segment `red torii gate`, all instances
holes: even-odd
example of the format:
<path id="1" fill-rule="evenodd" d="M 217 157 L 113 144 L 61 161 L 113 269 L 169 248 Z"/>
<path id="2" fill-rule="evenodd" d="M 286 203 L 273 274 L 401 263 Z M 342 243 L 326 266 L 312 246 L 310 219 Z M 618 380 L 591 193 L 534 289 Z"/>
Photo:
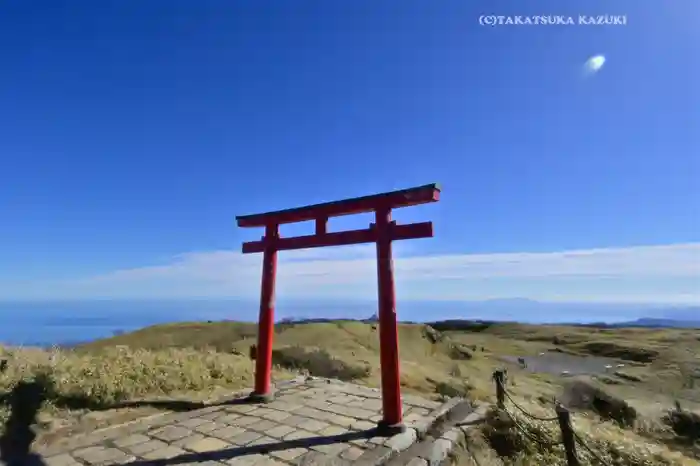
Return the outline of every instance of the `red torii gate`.
<path id="1" fill-rule="evenodd" d="M 439 201 L 440 189 L 436 183 L 407 189 L 284 210 L 236 217 L 238 227 L 265 227 L 265 234 L 261 240 L 243 243 L 242 254 L 263 252 L 263 259 L 255 383 L 252 399 L 263 402 L 272 400 L 271 384 L 272 350 L 274 331 L 274 295 L 278 251 L 375 242 L 377 246 L 380 352 L 383 417 L 379 424 L 382 429 L 402 430 L 402 403 L 400 389 L 398 335 L 391 241 L 433 237 L 433 222 L 427 222 L 399 225 L 390 217 L 392 209 Z M 327 231 L 328 218 L 375 211 L 375 222 L 366 229 L 332 232 Z M 279 225 L 315 220 L 315 234 L 286 238 L 279 236 Z"/>

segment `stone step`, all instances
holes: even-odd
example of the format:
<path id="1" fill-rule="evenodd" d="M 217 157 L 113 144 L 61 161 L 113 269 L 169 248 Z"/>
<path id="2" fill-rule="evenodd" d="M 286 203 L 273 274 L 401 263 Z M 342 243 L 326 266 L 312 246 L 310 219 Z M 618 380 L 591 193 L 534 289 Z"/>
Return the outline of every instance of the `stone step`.
<path id="1" fill-rule="evenodd" d="M 485 417 L 487 406 L 483 405 L 475 407 L 465 401 L 453 406 L 444 417 L 436 420 L 426 434 L 420 441 L 413 444 L 407 449 L 386 462 L 386 466 L 437 466 L 448 463 L 451 452 L 463 441 L 467 429 L 476 427 Z"/>

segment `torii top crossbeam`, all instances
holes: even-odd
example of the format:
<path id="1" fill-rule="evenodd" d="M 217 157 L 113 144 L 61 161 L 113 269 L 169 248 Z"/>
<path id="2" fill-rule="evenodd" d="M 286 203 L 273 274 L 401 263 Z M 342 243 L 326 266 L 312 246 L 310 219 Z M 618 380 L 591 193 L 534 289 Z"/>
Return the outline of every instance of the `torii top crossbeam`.
<path id="1" fill-rule="evenodd" d="M 262 240 L 243 243 L 242 251 L 244 254 L 262 252 L 269 246 L 268 242 L 274 242 L 274 250 L 287 250 L 377 242 L 377 232 L 374 228 L 328 233 L 327 228 L 328 218 L 335 217 L 405 207 L 439 201 L 440 189 L 436 183 L 422 186 L 406 189 L 289 209 L 236 217 L 238 227 L 273 227 L 272 235 L 268 236 L 268 231 Z M 400 240 L 433 237 L 432 221 L 405 225 L 396 225 L 392 221 L 390 235 L 392 240 Z M 277 237 L 276 227 L 282 224 L 316 220 L 315 234 L 284 238 Z"/>
<path id="2" fill-rule="evenodd" d="M 250 215 L 236 216 L 238 227 L 263 227 L 269 224 L 284 224 L 370 212 L 376 210 L 378 206 L 391 209 L 417 205 L 439 201 L 440 188 L 438 184 L 434 183 L 417 187 L 336 201 L 310 205 L 301 207 Z"/>

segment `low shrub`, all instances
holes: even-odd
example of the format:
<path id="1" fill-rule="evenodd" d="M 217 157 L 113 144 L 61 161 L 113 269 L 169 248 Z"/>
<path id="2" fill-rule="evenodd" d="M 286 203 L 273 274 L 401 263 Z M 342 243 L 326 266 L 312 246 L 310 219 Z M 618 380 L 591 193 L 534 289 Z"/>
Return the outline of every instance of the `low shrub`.
<path id="1" fill-rule="evenodd" d="M 429 379 L 429 382 L 434 385 L 434 392 L 442 397 L 447 398 L 459 397 L 462 398 L 468 398 L 469 394 L 473 389 L 473 386 L 464 380 L 451 379 L 443 381 L 437 381 Z"/>
<path id="2" fill-rule="evenodd" d="M 441 332 L 435 329 L 429 325 L 425 325 L 422 330 L 422 334 L 424 338 L 425 338 L 433 344 L 435 344 L 443 340 L 443 336 Z"/>
<path id="3" fill-rule="evenodd" d="M 277 365 L 284 368 L 294 370 L 306 370 L 311 375 L 319 377 L 333 378 L 345 381 L 350 381 L 370 376 L 371 370 L 369 366 L 353 364 L 347 362 L 333 357 L 327 351 L 320 349 L 309 349 L 298 346 L 290 346 L 273 350 L 272 355 L 273 364 Z"/>
<path id="4" fill-rule="evenodd" d="M 563 400 L 565 405 L 571 408 L 583 409 L 593 411 L 601 417 L 605 419 L 612 420 L 622 427 L 632 427 L 637 419 L 637 411 L 624 400 L 614 396 L 604 390 L 592 382 L 585 380 L 575 380 L 566 386 Z"/>
<path id="5" fill-rule="evenodd" d="M 649 363 L 654 361 L 659 356 L 659 352 L 649 348 L 629 346 L 607 341 L 594 341 L 582 344 L 581 349 L 592 355 L 613 358 L 618 358 L 630 361 L 645 363 Z"/>
<path id="6" fill-rule="evenodd" d="M 448 354 L 451 359 L 456 360 L 470 360 L 473 358 L 473 354 L 471 350 L 465 345 L 461 344 L 450 344 Z"/>
<path id="7" fill-rule="evenodd" d="M 674 410 L 670 410 L 667 415 L 663 418 L 663 422 L 671 427 L 676 435 L 690 442 L 696 442 L 700 440 L 700 415 L 694 412 L 681 409 L 679 404 Z"/>

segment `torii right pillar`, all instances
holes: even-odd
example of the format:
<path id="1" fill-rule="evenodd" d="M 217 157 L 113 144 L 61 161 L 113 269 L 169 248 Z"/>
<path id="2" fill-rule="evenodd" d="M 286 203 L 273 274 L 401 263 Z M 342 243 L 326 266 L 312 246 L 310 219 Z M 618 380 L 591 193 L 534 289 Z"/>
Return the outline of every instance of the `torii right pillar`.
<path id="1" fill-rule="evenodd" d="M 392 221 L 390 208 L 379 208 L 375 213 L 375 224 L 371 226 L 377 229 L 376 253 L 377 257 L 378 307 L 379 333 L 383 416 L 380 426 L 383 430 L 403 430 L 402 417 L 402 402 L 400 388 L 400 367 L 398 325 L 395 291 L 391 228 L 396 224 Z"/>

